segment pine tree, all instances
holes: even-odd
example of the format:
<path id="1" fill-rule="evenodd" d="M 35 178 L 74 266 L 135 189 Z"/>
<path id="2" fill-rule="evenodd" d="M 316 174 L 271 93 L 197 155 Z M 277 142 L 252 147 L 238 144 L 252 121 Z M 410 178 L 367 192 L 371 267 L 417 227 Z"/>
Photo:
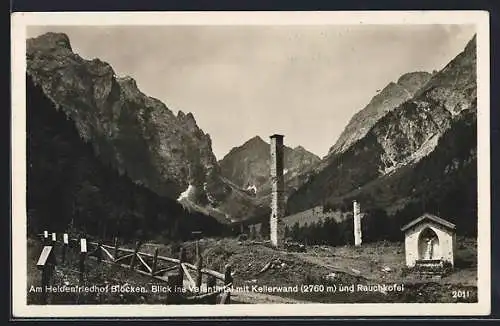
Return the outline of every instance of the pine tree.
<path id="1" fill-rule="evenodd" d="M 285 225 L 284 230 L 284 237 L 286 241 L 290 236 L 290 230 L 288 226 L 289 225 Z"/>
<path id="2" fill-rule="evenodd" d="M 262 239 L 269 239 L 270 235 L 270 223 L 269 219 L 264 219 L 264 220 L 261 224 L 260 231 L 260 235 Z"/>
<path id="3" fill-rule="evenodd" d="M 291 238 L 292 236 L 293 241 L 299 241 L 300 239 L 300 227 L 298 222 L 297 222 L 293 225 L 291 233 Z"/>
<path id="4" fill-rule="evenodd" d="M 255 227 L 254 225 L 250 225 L 249 228 L 249 239 L 254 240 L 256 237 Z"/>

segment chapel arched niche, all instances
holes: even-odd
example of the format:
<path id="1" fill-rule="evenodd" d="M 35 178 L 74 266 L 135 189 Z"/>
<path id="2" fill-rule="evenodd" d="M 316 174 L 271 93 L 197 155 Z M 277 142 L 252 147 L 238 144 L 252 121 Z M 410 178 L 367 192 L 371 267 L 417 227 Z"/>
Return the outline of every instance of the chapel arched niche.
<path id="1" fill-rule="evenodd" d="M 433 231 L 430 227 L 426 227 L 425 229 L 421 231 L 418 240 L 418 260 L 431 260 L 442 259 L 440 250 L 439 239 L 435 231 Z"/>

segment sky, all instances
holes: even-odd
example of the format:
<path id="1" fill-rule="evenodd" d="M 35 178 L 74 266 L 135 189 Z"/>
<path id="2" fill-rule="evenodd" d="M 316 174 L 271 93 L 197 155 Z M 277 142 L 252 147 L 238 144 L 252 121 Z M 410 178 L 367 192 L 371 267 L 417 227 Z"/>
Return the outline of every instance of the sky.
<path id="1" fill-rule="evenodd" d="M 193 113 L 199 127 L 211 136 L 213 152 L 219 160 L 234 147 L 239 146 L 256 135 L 267 141 L 272 134 L 281 133 L 287 146 L 295 147 L 300 145 L 321 157 L 325 156 L 353 115 L 367 105 L 376 92 L 406 72 L 440 70 L 462 50 L 475 33 L 473 25 L 369 25 L 239 26 L 33 26 L 28 29 L 28 37 L 35 37 L 46 32 L 62 32 L 68 34 L 73 51 L 88 60 L 98 58 L 109 63 L 118 76 L 130 76 L 135 79 L 140 90 L 147 95 L 160 99 L 175 113 L 180 110 Z"/>

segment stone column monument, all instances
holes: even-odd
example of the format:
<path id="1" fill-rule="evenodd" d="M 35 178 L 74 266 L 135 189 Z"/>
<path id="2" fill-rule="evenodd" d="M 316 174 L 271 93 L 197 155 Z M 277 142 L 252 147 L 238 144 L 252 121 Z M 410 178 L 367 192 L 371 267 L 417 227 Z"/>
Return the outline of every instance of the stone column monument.
<path id="1" fill-rule="evenodd" d="M 271 142 L 270 150 L 271 158 L 271 162 L 270 171 L 272 187 L 271 205 L 270 228 L 270 238 L 272 246 L 279 247 L 283 245 L 284 237 L 284 231 L 283 224 L 281 220 L 284 216 L 285 212 L 284 191 L 284 179 L 283 174 L 284 164 L 283 135 L 273 134 L 275 135 L 270 136 Z"/>
<path id="2" fill-rule="evenodd" d="M 362 238 L 361 221 L 360 207 L 359 203 L 355 200 L 353 201 L 354 229 L 354 240 L 355 246 L 360 246 L 362 242 Z"/>

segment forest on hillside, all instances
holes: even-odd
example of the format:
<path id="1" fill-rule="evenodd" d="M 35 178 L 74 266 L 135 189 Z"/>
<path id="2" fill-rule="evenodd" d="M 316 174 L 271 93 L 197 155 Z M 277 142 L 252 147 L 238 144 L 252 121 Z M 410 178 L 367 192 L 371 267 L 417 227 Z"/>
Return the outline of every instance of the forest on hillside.
<path id="1" fill-rule="evenodd" d="M 301 224 L 297 221 L 293 226 L 285 225 L 284 227 L 285 239 L 310 245 L 331 245 L 333 246 L 354 244 L 353 225 L 352 211 L 350 214 L 346 209 L 347 217 L 344 221 L 339 223 L 333 217 L 326 217 L 322 219 Z M 376 208 L 363 212 L 362 225 L 363 242 L 373 242 L 385 240 L 390 241 L 402 241 L 404 237 L 399 225 L 382 209 Z M 265 219 L 259 224 L 242 225 L 241 232 L 248 235 L 250 239 L 269 239 L 270 230 L 269 219 Z"/>
<path id="2" fill-rule="evenodd" d="M 352 200 L 358 200 L 364 208 L 371 210 L 385 210 L 389 216 L 392 223 L 400 227 L 424 213 L 430 213 L 456 224 L 457 234 L 476 236 L 477 232 L 478 213 L 477 176 L 477 126 L 476 113 L 471 110 L 466 110 L 457 116 L 451 128 L 442 135 L 435 150 L 429 155 L 417 163 L 410 164 L 401 168 L 392 174 L 381 177 L 357 190 L 340 197 L 325 202 L 326 210 L 339 210 L 344 212 L 352 209 Z"/>

